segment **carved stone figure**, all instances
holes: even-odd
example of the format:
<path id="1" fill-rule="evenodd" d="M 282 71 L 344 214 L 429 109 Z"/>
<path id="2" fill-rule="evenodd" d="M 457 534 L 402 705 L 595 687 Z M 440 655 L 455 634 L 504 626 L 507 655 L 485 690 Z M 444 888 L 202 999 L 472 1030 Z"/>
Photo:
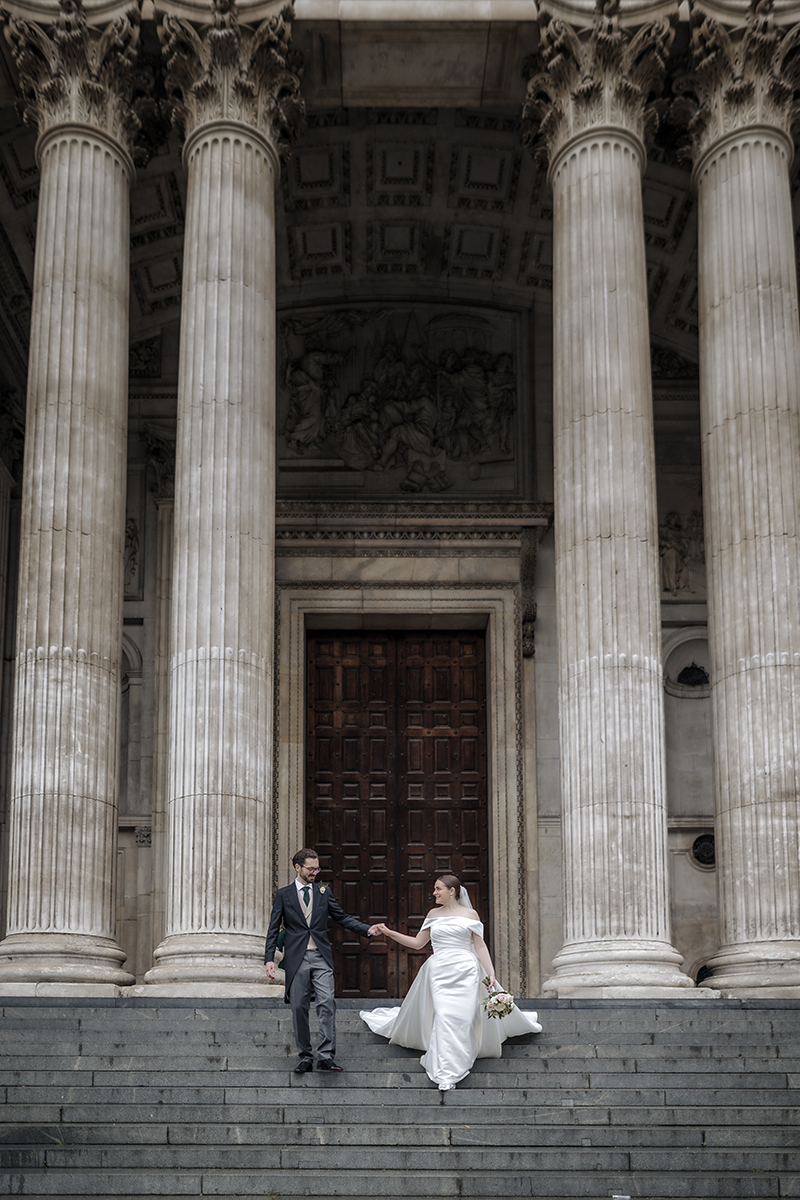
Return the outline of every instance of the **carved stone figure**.
<path id="1" fill-rule="evenodd" d="M 342 457 L 347 465 L 357 469 L 370 468 L 381 455 L 380 442 L 380 423 L 377 400 L 378 392 L 376 382 L 367 379 L 360 391 L 349 395 L 342 408 L 339 421 L 334 431 L 334 437 Z"/>
<path id="2" fill-rule="evenodd" d="M 688 590 L 688 578 L 685 563 L 686 547 L 687 539 L 680 522 L 679 514 L 673 511 L 666 515 L 664 524 L 659 527 L 659 548 L 661 557 L 663 590 L 674 595 L 680 590 Z"/>
<path id="3" fill-rule="evenodd" d="M 438 417 L 437 406 L 428 391 L 427 384 L 421 372 L 414 368 L 415 376 L 413 380 L 414 388 L 407 390 L 408 398 L 404 399 L 401 392 L 386 402 L 380 412 L 380 433 L 383 449 L 380 457 L 373 469 L 384 470 L 406 461 L 409 449 L 435 456 L 436 450 L 434 438 Z"/>
<path id="4" fill-rule="evenodd" d="M 335 377 L 330 368 L 342 362 L 344 355 L 314 349 L 291 364 L 288 376 L 291 397 L 288 414 L 283 429 L 289 448 L 301 453 L 311 447 L 320 446 L 335 420 L 336 410 L 334 398 L 337 387 Z"/>

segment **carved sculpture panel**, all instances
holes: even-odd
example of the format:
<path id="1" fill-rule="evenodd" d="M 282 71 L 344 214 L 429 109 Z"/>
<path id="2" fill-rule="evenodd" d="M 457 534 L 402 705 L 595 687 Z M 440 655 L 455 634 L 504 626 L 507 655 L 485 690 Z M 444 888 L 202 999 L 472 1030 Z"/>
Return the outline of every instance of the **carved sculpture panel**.
<path id="1" fill-rule="evenodd" d="M 685 601 L 705 600 L 707 593 L 703 512 L 699 498 L 694 500 L 695 507 L 686 507 L 691 501 L 689 488 L 680 487 L 679 481 L 672 480 L 669 490 L 678 501 L 686 500 L 680 507 L 659 514 L 659 546 L 661 569 L 662 600 Z M 660 481 L 660 492 L 665 480 Z"/>
<path id="2" fill-rule="evenodd" d="M 521 488 L 515 452 L 520 443 L 520 318 L 504 312 L 411 303 L 384 308 L 364 307 L 296 311 L 279 316 L 279 489 L 285 494 L 320 491 L 363 496 L 417 494 L 422 498 L 454 492 L 513 495 Z"/>

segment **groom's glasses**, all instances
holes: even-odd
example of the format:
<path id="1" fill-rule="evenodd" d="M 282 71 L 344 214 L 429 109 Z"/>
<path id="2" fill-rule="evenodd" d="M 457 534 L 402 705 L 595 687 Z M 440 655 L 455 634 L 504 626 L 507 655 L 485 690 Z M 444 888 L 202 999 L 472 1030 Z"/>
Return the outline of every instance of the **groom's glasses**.
<path id="1" fill-rule="evenodd" d="M 313 874 L 321 873 L 322 868 L 308 868 L 304 867 L 303 869 L 306 873 Z"/>

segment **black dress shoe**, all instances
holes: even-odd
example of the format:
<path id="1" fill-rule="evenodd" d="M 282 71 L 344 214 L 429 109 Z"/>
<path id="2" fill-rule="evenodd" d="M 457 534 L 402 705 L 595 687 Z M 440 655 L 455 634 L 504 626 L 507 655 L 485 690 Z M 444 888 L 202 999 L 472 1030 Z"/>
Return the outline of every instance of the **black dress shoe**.
<path id="1" fill-rule="evenodd" d="M 294 1067 L 293 1073 L 300 1074 L 313 1071 L 313 1060 L 301 1060 L 295 1068 Z"/>
<path id="2" fill-rule="evenodd" d="M 319 1059 L 317 1063 L 317 1070 L 334 1072 L 338 1073 L 342 1073 L 344 1069 L 333 1061 L 333 1059 Z"/>

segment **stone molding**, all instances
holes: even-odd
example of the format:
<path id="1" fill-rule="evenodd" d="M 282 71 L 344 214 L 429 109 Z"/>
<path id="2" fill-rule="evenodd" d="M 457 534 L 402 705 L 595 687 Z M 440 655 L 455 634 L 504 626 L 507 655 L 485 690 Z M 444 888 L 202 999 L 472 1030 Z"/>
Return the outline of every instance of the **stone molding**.
<path id="1" fill-rule="evenodd" d="M 343 530 L 371 526 L 375 529 L 427 528 L 436 527 L 455 530 L 466 526 L 470 529 L 499 527 L 517 528 L 529 525 L 549 526 L 553 519 L 553 503 L 548 501 L 530 502 L 485 501 L 475 502 L 414 502 L 406 499 L 388 502 L 372 502 L 278 501 L 275 520 L 279 529 L 287 530 L 301 527 L 314 530 L 331 529 Z"/>
<path id="2" fill-rule="evenodd" d="M 773 0 L 751 0 L 746 25 L 733 29 L 697 10 L 692 17 L 692 49 L 695 66 L 691 74 L 676 82 L 678 97 L 672 108 L 676 119 L 687 126 L 690 134 L 695 184 L 706 155 L 723 141 L 744 131 L 779 131 L 785 136 L 787 153 L 791 158 L 793 134 L 800 124 L 800 24 L 788 30 L 775 23 Z"/>
<path id="3" fill-rule="evenodd" d="M 142 102 L 134 95 L 143 83 L 137 61 L 141 0 L 137 0 L 127 11 L 103 27 L 90 26 L 81 0 L 60 0 L 58 19 L 47 25 L 24 21 L 3 7 L 0 12 L 6 25 L 5 34 L 19 73 L 21 90 L 19 106 L 24 121 L 38 130 L 40 138 L 62 126 L 89 127 L 133 155 L 135 140 L 142 126 L 137 110 Z"/>
<path id="4" fill-rule="evenodd" d="M 305 128 L 305 107 L 300 92 L 300 56 L 290 48 L 292 7 L 288 4 L 281 13 L 271 16 L 255 28 L 240 22 L 236 5 L 230 0 L 211 0 L 212 23 L 198 28 L 182 18 L 160 14 L 159 34 L 167 67 L 166 81 L 173 121 L 181 128 L 188 141 L 199 128 L 211 122 L 236 123 L 250 127 L 269 143 L 281 157 L 286 157 Z"/>
<path id="5" fill-rule="evenodd" d="M 661 89 L 666 67 L 666 59 L 674 34 L 670 20 L 665 18 L 649 22 L 632 34 L 620 27 L 620 0 L 597 4 L 591 29 L 577 29 L 545 8 L 541 10 L 540 44 L 534 65 L 542 68 L 529 79 L 521 126 L 523 143 L 531 149 L 539 165 L 551 171 L 565 148 L 576 138 L 600 127 L 624 130 L 643 147 L 645 135 L 654 132 L 659 119 L 650 98 Z"/>

